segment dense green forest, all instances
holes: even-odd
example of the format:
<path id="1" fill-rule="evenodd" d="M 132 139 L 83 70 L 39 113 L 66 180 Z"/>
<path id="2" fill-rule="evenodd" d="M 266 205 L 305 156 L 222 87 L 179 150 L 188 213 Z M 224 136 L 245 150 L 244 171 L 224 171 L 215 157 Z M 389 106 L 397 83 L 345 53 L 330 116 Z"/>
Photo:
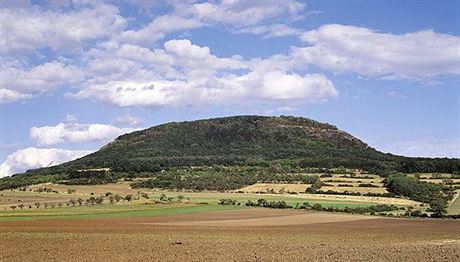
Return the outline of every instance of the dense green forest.
<path id="1" fill-rule="evenodd" d="M 32 170 L 0 180 L 0 189 L 22 186 L 39 182 L 57 182 L 80 184 L 93 184 L 110 182 L 122 177 L 134 177 L 138 176 L 159 177 L 156 183 L 165 182 L 165 175 L 160 171 L 194 167 L 224 166 L 233 168 L 224 181 L 228 184 L 227 188 L 233 188 L 242 182 L 249 183 L 256 179 L 252 172 L 232 172 L 239 167 L 263 169 L 265 173 L 269 173 L 273 167 L 280 166 L 284 172 L 294 172 L 299 169 L 312 168 L 354 168 L 385 176 L 395 171 L 404 173 L 429 172 L 460 173 L 460 160 L 443 158 L 411 158 L 379 152 L 353 136 L 331 125 L 304 118 L 284 116 L 278 117 L 250 116 L 229 117 L 183 122 L 174 122 L 123 135 L 93 154 L 56 166 Z M 110 172 L 102 174 L 84 170 L 110 167 Z M 202 180 L 218 181 L 210 175 L 201 174 Z M 193 181 L 193 183 L 201 183 L 205 187 L 211 187 L 210 183 Z M 177 172 L 166 172 L 174 177 Z M 215 173 L 219 178 L 224 176 L 220 173 Z"/>

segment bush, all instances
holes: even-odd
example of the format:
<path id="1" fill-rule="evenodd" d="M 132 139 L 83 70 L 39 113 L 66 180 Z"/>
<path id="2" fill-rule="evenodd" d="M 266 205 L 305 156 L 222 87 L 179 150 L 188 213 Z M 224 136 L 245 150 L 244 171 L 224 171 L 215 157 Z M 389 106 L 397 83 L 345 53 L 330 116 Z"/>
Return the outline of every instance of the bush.
<path id="1" fill-rule="evenodd" d="M 219 205 L 236 205 L 237 201 L 233 199 L 222 199 L 219 201 Z"/>
<path id="2" fill-rule="evenodd" d="M 454 193 L 450 189 L 441 185 L 424 182 L 419 180 L 415 178 L 400 174 L 390 176 L 384 180 L 385 186 L 389 189 L 387 190 L 397 195 L 408 197 L 410 199 L 426 203 L 430 203 L 434 201 L 443 201 L 447 203 L 448 200 L 452 199 Z"/>
<path id="3" fill-rule="evenodd" d="M 359 187 L 372 187 L 377 188 L 380 186 L 368 183 L 362 183 L 357 186 Z"/>

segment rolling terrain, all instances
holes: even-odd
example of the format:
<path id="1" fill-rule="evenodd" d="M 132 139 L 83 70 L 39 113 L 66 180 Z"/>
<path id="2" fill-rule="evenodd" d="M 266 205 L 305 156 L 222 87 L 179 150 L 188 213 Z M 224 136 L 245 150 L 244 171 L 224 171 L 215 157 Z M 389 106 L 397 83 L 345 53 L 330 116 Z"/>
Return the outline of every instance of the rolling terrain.
<path id="1" fill-rule="evenodd" d="M 328 168 L 341 167 L 363 169 L 371 172 L 384 173 L 390 171 L 398 171 L 407 173 L 424 172 L 440 172 L 451 173 L 460 171 L 460 159 L 449 159 L 411 158 L 381 153 L 360 140 L 332 125 L 305 118 L 295 117 L 237 116 L 184 122 L 173 122 L 123 135 L 94 153 L 76 160 L 52 167 L 28 171 L 27 175 L 62 175 L 78 170 L 107 168 L 115 172 L 155 172 L 162 169 L 178 167 L 224 165 L 229 166 L 264 166 L 277 163 L 293 166 Z"/>
<path id="2" fill-rule="evenodd" d="M 344 261 L 390 260 L 395 261 L 455 261 L 460 259 L 459 159 L 410 158 L 381 153 L 358 139 L 332 125 L 296 117 L 240 116 L 166 124 L 120 136 L 97 152 L 61 165 L 33 170 L 0 180 L 0 236 L 4 241 L 0 254 L 1 261 L 37 261 L 44 257 L 52 261 L 183 261 L 282 261 Z"/>

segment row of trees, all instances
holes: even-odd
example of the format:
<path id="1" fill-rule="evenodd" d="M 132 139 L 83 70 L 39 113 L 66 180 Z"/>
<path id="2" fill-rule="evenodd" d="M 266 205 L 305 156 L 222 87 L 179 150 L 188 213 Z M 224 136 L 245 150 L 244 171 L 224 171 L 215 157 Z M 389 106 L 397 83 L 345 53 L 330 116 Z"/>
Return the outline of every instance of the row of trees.
<path id="1" fill-rule="evenodd" d="M 102 204 L 107 201 L 111 204 L 117 203 L 121 201 L 125 201 L 130 202 L 136 198 L 136 197 L 131 194 L 127 194 L 126 196 L 121 196 L 117 194 L 108 194 L 105 196 L 92 196 L 86 199 L 81 198 L 75 199 L 71 199 L 66 202 L 46 202 L 42 203 L 38 202 L 34 203 L 34 205 L 25 205 L 23 204 L 10 206 L 10 208 L 14 210 L 17 208 L 22 209 L 26 208 L 27 209 L 32 209 L 33 206 L 38 209 L 39 207 L 48 208 L 62 207 L 64 206 L 71 207 L 87 205 L 98 205 Z M 145 197 L 144 194 L 140 196 Z"/>
<path id="2" fill-rule="evenodd" d="M 284 201 L 269 201 L 265 199 L 259 199 L 256 201 L 248 200 L 245 204 L 245 206 L 258 207 L 272 208 L 279 209 L 289 209 L 287 208 L 302 209 L 319 211 L 332 212 L 341 212 L 357 214 L 382 214 L 383 212 L 387 212 L 399 210 L 400 208 L 394 205 L 375 205 L 367 207 L 358 207 L 354 208 L 348 207 L 341 208 L 335 207 L 324 207 L 320 204 L 316 203 L 312 205 L 308 202 L 298 203 L 294 206 L 289 205 Z M 240 203 L 233 199 L 221 199 L 219 202 L 220 205 L 240 205 Z"/>

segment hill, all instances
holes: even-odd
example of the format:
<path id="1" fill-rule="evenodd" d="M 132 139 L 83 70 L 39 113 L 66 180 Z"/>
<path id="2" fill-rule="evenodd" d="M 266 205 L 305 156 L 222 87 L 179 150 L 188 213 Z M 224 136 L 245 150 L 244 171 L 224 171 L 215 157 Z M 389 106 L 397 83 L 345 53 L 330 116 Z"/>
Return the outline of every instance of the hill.
<path id="1" fill-rule="evenodd" d="M 83 174 L 82 170 L 94 170 L 84 175 L 88 177 L 96 177 L 100 180 L 110 182 L 114 177 L 105 177 L 105 170 L 110 169 L 111 173 L 123 177 L 148 172 L 154 172 L 177 167 L 220 166 L 236 166 L 269 167 L 280 165 L 288 169 L 295 168 L 336 168 L 341 167 L 359 169 L 382 175 L 392 171 L 407 172 L 441 172 L 452 173 L 460 171 L 460 159 L 450 159 L 411 158 L 382 153 L 370 147 L 365 143 L 332 125 L 300 117 L 283 116 L 279 117 L 253 116 L 235 116 L 202 120 L 168 123 L 123 135 L 96 152 L 76 160 L 52 167 L 30 170 L 14 177 L 22 176 L 35 177 L 40 181 L 48 180 L 51 175 L 55 179 L 81 178 Z"/>

